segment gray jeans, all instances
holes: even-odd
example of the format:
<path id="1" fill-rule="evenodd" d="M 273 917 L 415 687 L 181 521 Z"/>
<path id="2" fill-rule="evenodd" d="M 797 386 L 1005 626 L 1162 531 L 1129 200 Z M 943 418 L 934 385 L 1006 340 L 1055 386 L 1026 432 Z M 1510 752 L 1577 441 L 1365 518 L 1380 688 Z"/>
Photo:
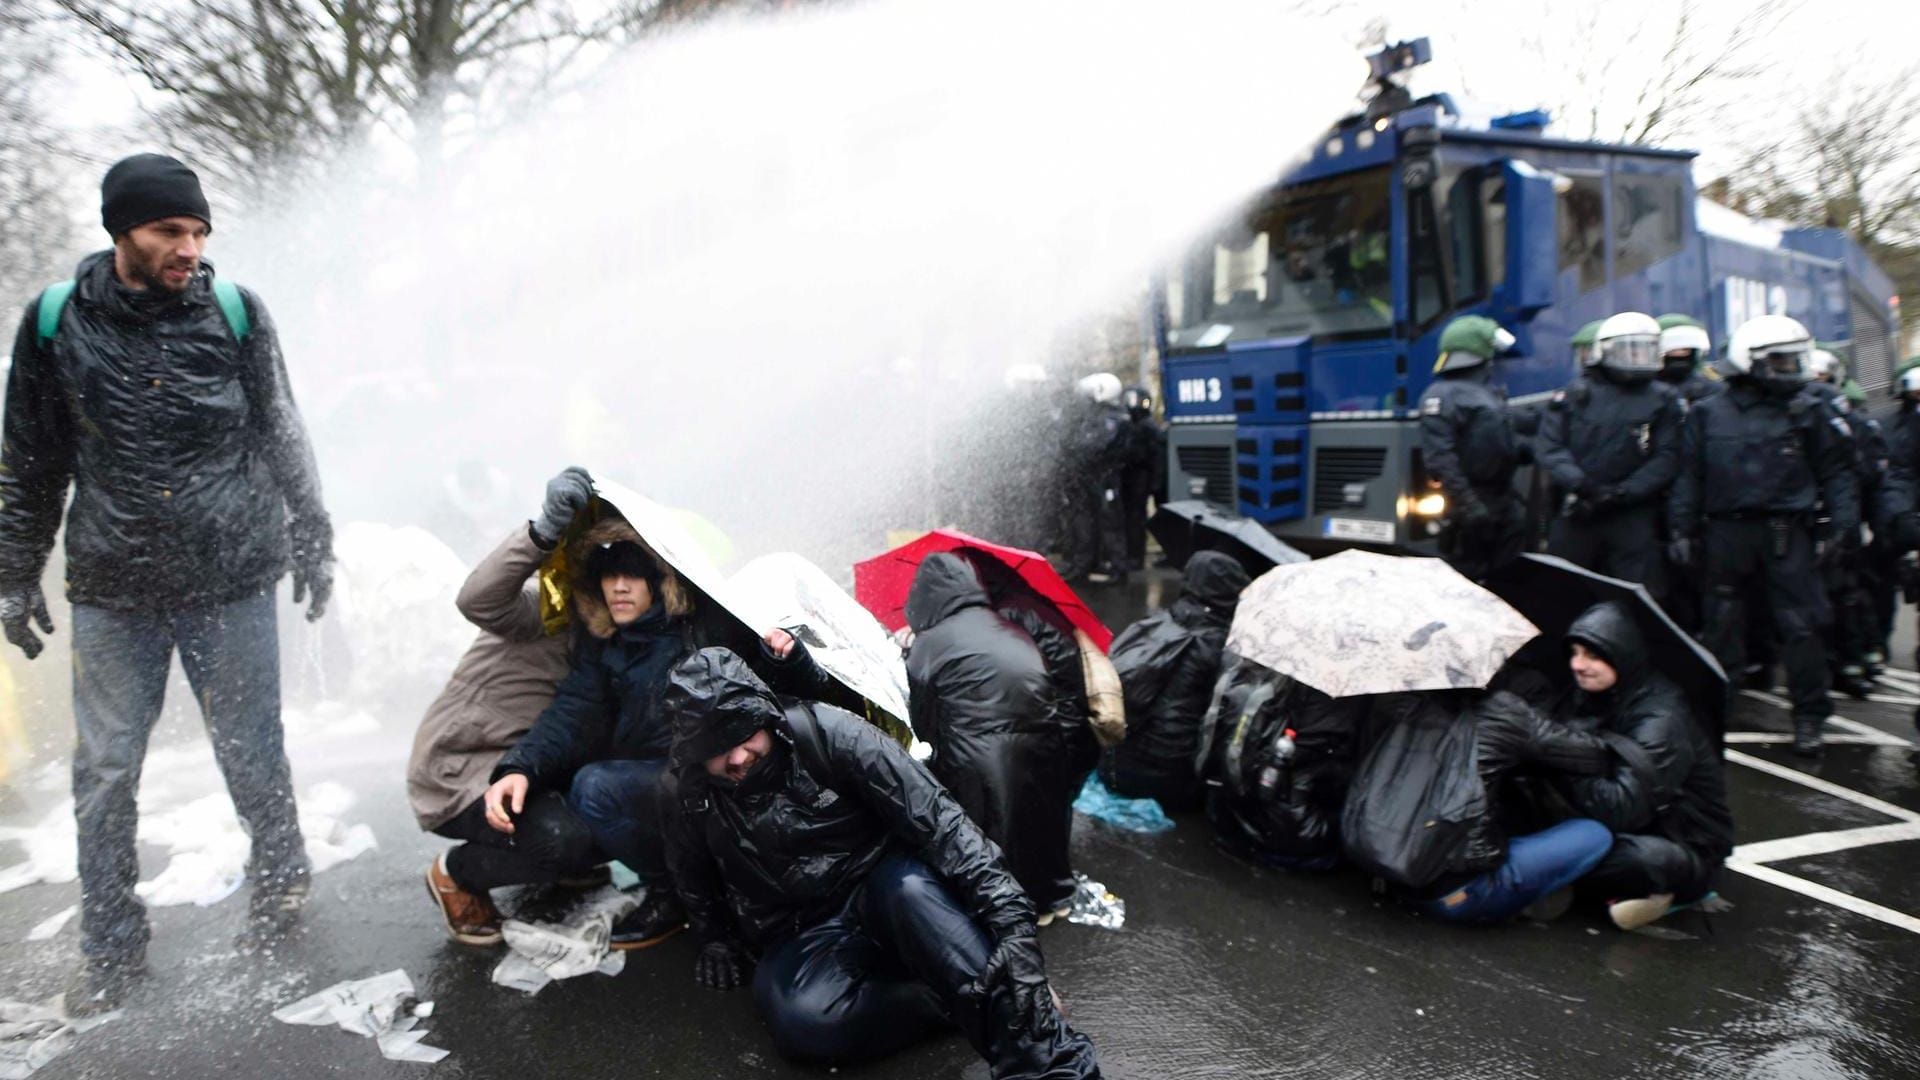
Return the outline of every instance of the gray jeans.
<path id="1" fill-rule="evenodd" d="M 201 707 L 214 753 L 241 821 L 253 841 L 247 873 L 257 889 L 282 890 L 307 880 L 310 870 L 299 828 L 281 722 L 275 595 L 270 591 L 228 605 L 163 612 L 129 612 L 79 605 L 73 608 L 74 706 L 77 732 L 73 776 L 82 900 L 82 950 L 91 960 L 113 962 L 140 956 L 150 935 L 144 907 L 132 891 L 138 878 L 136 797 L 150 733 L 161 712 L 172 653 L 178 648 L 184 670 Z"/>

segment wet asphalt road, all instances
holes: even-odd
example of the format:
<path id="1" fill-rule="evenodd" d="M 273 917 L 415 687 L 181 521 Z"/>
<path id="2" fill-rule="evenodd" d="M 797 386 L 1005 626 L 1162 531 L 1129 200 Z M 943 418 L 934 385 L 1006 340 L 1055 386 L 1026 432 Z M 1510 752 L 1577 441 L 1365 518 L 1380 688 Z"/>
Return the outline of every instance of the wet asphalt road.
<path id="1" fill-rule="evenodd" d="M 1645 934 L 1621 934 L 1584 911 L 1552 923 L 1469 929 L 1436 924 L 1374 899 L 1356 874 L 1295 876 L 1247 866 L 1216 850 L 1200 818 L 1150 838 L 1081 820 L 1075 862 L 1127 900 L 1124 931 L 1059 924 L 1042 932 L 1055 982 L 1112 1077 L 1920 1077 L 1920 888 L 1920 838 L 1810 853 L 1860 836 L 1748 850 L 1777 858 L 1755 872 L 1787 874 L 1791 887 L 1729 870 L 1719 886 L 1735 910 L 1712 918 L 1683 914 Z M 488 983 L 496 953 L 446 943 L 420 877 L 441 841 L 415 832 L 400 782 L 411 719 L 397 717 L 387 730 L 317 764 L 294 758 L 300 785 L 335 779 L 360 794 L 352 818 L 373 823 L 381 848 L 319 876 L 305 928 L 268 958 L 240 958 L 230 946 L 244 903 L 155 910 L 151 973 L 121 1018 L 88 1033 L 36 1077 L 668 1077 L 672 1078 L 827 1076 L 776 1059 L 744 993 L 714 994 L 691 983 L 694 944 L 684 936 L 632 957 L 624 974 L 559 982 L 532 998 Z M 1920 679 L 1895 672 L 1882 702 L 1841 701 L 1848 739 L 1809 770 L 1769 737 L 1788 730 L 1784 710 L 1749 698 L 1735 717 L 1729 784 L 1743 844 L 1920 820 L 1920 785 L 1904 744 Z M 270 1019 L 273 1008 L 333 983 L 403 967 L 436 1007 L 427 1042 L 453 1052 L 437 1066 L 384 1062 L 369 1042 L 333 1029 L 285 1026 Z M 76 887 L 40 885 L 0 895 L 0 995 L 28 1000 L 52 993 L 76 952 L 73 926 L 49 942 L 23 943 L 27 929 L 77 899 Z M 980 1079 L 987 1071 L 956 1037 L 838 1076 Z M 1172 578 L 1152 574 L 1125 588 L 1090 586 L 1090 599 L 1115 628 L 1171 597 Z M 1824 790 L 1764 770 L 1768 767 L 1827 782 Z M 149 876 L 165 853 L 147 852 Z"/>

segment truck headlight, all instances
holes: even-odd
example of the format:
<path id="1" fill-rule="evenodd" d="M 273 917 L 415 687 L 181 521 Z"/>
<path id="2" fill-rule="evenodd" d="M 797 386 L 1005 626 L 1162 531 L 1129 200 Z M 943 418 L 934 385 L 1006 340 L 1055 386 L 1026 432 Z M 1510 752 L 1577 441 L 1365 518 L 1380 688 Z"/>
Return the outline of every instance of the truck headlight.
<path id="1" fill-rule="evenodd" d="M 1447 508 L 1447 503 L 1444 495 L 1438 491 L 1419 496 L 1415 501 L 1413 509 L 1416 514 L 1423 517 L 1436 518 L 1442 516 Z"/>

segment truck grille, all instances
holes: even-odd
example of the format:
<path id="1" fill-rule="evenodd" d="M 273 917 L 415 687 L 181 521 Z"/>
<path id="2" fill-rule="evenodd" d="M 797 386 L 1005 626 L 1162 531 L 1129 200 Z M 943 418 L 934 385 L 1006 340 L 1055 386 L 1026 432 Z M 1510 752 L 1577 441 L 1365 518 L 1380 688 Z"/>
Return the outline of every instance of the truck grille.
<path id="1" fill-rule="evenodd" d="M 1856 296 L 1850 296 L 1851 331 L 1853 340 L 1853 361 L 1851 374 L 1862 390 L 1877 399 L 1892 380 L 1892 351 L 1885 323 L 1872 307 L 1864 303 Z"/>
<path id="2" fill-rule="evenodd" d="M 1365 447 L 1332 447 L 1316 449 L 1314 456 L 1312 512 L 1318 514 L 1338 511 L 1348 506 L 1345 497 L 1345 485 L 1352 483 L 1366 483 L 1380 477 L 1384 469 L 1387 452 L 1385 448 Z"/>
<path id="3" fill-rule="evenodd" d="M 1233 474 L 1233 448 L 1225 446 L 1178 446 L 1177 451 L 1179 470 L 1189 476 L 1202 478 L 1206 481 L 1205 502 L 1228 511 L 1235 510 L 1235 484 Z M 1185 492 L 1172 493 L 1176 499 L 1187 497 Z"/>

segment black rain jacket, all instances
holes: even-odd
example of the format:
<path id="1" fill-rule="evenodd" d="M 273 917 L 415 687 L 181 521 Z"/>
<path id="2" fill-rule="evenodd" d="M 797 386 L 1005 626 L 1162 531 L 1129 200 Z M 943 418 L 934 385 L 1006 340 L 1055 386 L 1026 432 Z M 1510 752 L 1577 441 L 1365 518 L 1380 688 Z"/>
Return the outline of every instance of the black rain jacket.
<path id="1" fill-rule="evenodd" d="M 1420 402 L 1420 425 L 1425 466 L 1430 476 L 1439 482 L 1450 503 L 1461 504 L 1472 498 L 1499 503 L 1509 497 L 1519 459 L 1519 448 L 1505 399 L 1488 384 L 1487 364 L 1435 379 Z"/>
<path id="2" fill-rule="evenodd" d="M 1194 554 L 1186 566 L 1180 595 L 1171 606 L 1130 625 L 1116 638 L 1110 651 L 1129 703 L 1127 739 L 1114 750 L 1109 782 L 1119 781 L 1118 793 L 1131 797 L 1151 797 L 1180 805 L 1194 803 L 1201 791 L 1195 765 L 1228 634 L 1239 597 L 1250 581 L 1240 562 L 1221 552 L 1204 551 Z M 1177 656 L 1164 671 L 1148 670 L 1122 661 L 1138 658 L 1158 670 L 1168 655 Z M 1139 682 L 1155 682 L 1147 693 Z"/>
<path id="3" fill-rule="evenodd" d="M 1589 374 L 1554 395 L 1535 443 L 1537 460 L 1548 469 L 1558 489 L 1588 497 L 1613 488 L 1619 509 L 1662 500 L 1679 472 L 1681 445 L 1681 423 L 1684 413 L 1675 390 L 1661 382 L 1620 383 L 1598 374 Z"/>
<path id="4" fill-rule="evenodd" d="M 1034 908 L 1002 862 L 999 850 L 937 782 L 897 744 L 862 720 L 832 706 L 774 695 L 736 655 L 708 648 L 673 671 L 665 702 L 675 730 L 667 854 L 689 921 L 702 941 L 741 940 L 762 952 L 843 909 L 878 863 L 895 851 L 916 858 L 937 874 L 972 917 L 997 938 L 1031 932 Z M 739 784 L 708 776 L 702 762 L 763 729 L 774 734 L 776 750 Z M 818 735 L 818 756 L 797 745 L 796 728 L 808 724 Z"/>
<path id="5" fill-rule="evenodd" d="M 1697 537 L 1704 518 L 1740 514 L 1793 515 L 1810 519 L 1817 509 L 1824 509 L 1836 535 L 1848 532 L 1860 524 L 1859 482 L 1852 436 L 1844 421 L 1806 392 L 1787 400 L 1769 394 L 1747 377 L 1732 380 L 1727 391 L 1695 402 L 1686 415 L 1681 469 L 1670 493 L 1669 518 L 1674 537 Z"/>
<path id="6" fill-rule="evenodd" d="M 242 289 L 251 329 L 244 342 L 236 340 L 212 293 L 213 266 L 205 261 L 183 294 L 129 290 L 116 279 L 111 250 L 84 258 L 55 336 L 43 347 L 38 336 L 38 298 L 28 306 L 16 336 L 6 395 L 4 445 L 0 449 L 0 588 L 39 582 L 72 483 L 65 544 L 68 596 L 75 603 L 125 610 L 152 610 L 225 604 L 268 590 L 287 570 L 295 552 L 315 561 L 331 560 L 332 529 L 322 503 L 317 467 L 294 400 L 273 323 L 259 298 Z"/>
<path id="7" fill-rule="evenodd" d="M 1733 848 L 1734 828 L 1726 797 L 1721 753 L 1693 717 L 1683 692 L 1651 666 L 1642 634 L 1628 613 L 1610 603 L 1591 608 L 1572 625 L 1566 639 L 1583 643 L 1607 659 L 1619 676 L 1615 688 L 1595 696 L 1576 691 L 1570 703 L 1572 727 L 1592 727 L 1613 750 L 1607 770 L 1598 776 L 1569 778 L 1560 784 L 1569 804 L 1580 815 L 1596 819 L 1617 833 L 1658 835 L 1682 845 L 1711 865 L 1723 861 Z"/>

